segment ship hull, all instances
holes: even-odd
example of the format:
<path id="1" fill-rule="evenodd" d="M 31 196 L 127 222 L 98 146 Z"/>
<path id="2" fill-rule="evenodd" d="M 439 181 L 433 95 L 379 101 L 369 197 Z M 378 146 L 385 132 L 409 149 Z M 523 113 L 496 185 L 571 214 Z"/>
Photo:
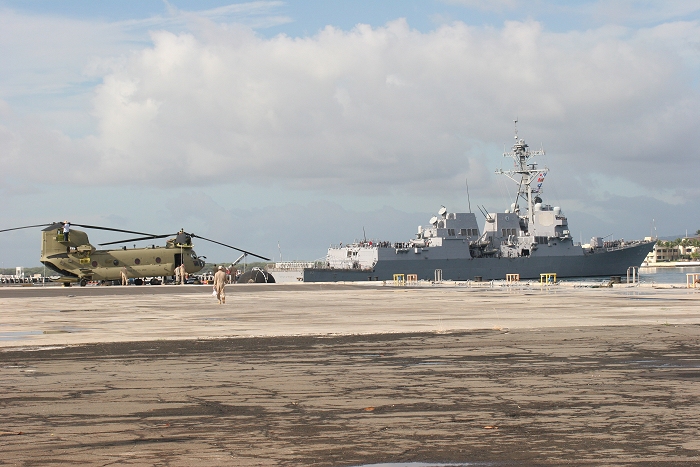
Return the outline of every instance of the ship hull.
<path id="1" fill-rule="evenodd" d="M 316 268 L 304 268 L 303 282 L 317 282 L 393 280 L 395 274 L 416 274 L 419 280 L 434 280 L 436 270 L 442 270 L 442 280 L 475 280 L 478 276 L 483 280 L 492 280 L 505 279 L 507 274 L 520 274 L 521 279 L 539 279 L 541 273 L 556 273 L 559 278 L 574 277 L 625 276 L 630 266 L 639 267 L 653 247 L 654 243 L 650 242 L 615 250 L 574 256 L 538 256 L 507 258 L 434 259 L 413 259 L 379 260 L 372 270 Z"/>

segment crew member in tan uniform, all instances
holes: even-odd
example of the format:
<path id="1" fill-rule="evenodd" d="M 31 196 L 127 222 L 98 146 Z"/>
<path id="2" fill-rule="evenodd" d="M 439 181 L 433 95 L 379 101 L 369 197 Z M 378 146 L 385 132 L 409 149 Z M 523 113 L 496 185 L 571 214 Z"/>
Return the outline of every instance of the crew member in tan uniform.
<path id="1" fill-rule="evenodd" d="M 214 288 L 216 292 L 217 299 L 218 299 L 220 304 L 225 303 L 225 292 L 226 278 L 226 274 L 222 266 L 219 266 L 217 271 L 214 276 Z"/>
<path id="2" fill-rule="evenodd" d="M 128 285 L 128 277 L 126 265 L 121 268 L 120 275 L 121 273 L 121 285 L 125 286 Z"/>
<path id="3" fill-rule="evenodd" d="M 180 270 L 181 272 L 180 266 L 176 266 L 174 269 L 175 280 L 175 284 L 178 285 L 180 284 Z"/>
<path id="4" fill-rule="evenodd" d="M 184 263 L 183 262 L 180 266 L 180 276 L 181 284 L 185 285 L 184 284 L 186 283 L 187 275 L 186 267 Z"/>

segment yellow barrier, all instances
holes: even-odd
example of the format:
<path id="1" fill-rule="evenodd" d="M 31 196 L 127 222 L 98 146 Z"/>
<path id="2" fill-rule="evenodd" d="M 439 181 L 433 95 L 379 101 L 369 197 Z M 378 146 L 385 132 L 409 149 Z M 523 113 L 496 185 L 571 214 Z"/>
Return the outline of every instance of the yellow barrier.
<path id="1" fill-rule="evenodd" d="M 405 275 L 403 274 L 395 274 L 393 275 L 394 279 L 394 285 L 397 286 L 405 286 Z"/>
<path id="2" fill-rule="evenodd" d="M 406 284 L 409 285 L 417 285 L 418 283 L 418 275 L 416 274 L 407 274 L 406 279 Z"/>
<path id="3" fill-rule="evenodd" d="M 700 284 L 700 274 L 696 273 L 688 273 L 686 274 L 687 278 L 687 288 L 696 288 L 696 284 Z"/>
<path id="4" fill-rule="evenodd" d="M 557 274 L 555 273 L 541 273 L 540 276 L 540 284 L 552 284 L 556 283 L 557 279 Z"/>

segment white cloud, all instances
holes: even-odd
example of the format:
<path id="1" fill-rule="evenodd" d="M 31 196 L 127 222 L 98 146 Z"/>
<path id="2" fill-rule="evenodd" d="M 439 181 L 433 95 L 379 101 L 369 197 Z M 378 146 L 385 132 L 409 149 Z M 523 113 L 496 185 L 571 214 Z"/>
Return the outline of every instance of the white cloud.
<path id="1" fill-rule="evenodd" d="M 0 56 L 0 96 L 17 100 L 41 96 L 39 105 L 29 103 L 32 110 L 43 111 L 57 100 L 55 106 L 70 106 L 70 102 L 59 98 L 64 97 L 70 98 L 93 89 L 95 78 L 100 79 L 104 76 L 105 68 L 123 60 L 132 52 L 148 47 L 151 43 L 149 32 L 155 30 L 168 30 L 176 32 L 197 31 L 205 35 L 210 27 L 215 24 L 217 28 L 226 28 L 231 24 L 243 24 L 251 28 L 265 28 L 282 25 L 293 21 L 288 17 L 279 15 L 277 11 L 283 3 L 278 1 L 255 1 L 228 5 L 203 11 L 188 11 L 170 7 L 166 15 L 157 15 L 145 18 L 113 22 L 56 16 L 27 14 L 6 8 L 0 8 L 0 47 L 4 51 Z"/>
<path id="2" fill-rule="evenodd" d="M 313 37 L 261 37 L 245 26 L 218 23 L 216 14 L 188 16 L 193 19 L 178 33 L 154 27 L 147 46 L 137 43 L 94 57 L 88 44 L 71 59 L 67 74 L 55 82 L 79 80 L 80 63 L 89 63 L 90 78 L 101 77 L 101 84 L 90 87 L 94 130 L 85 137 L 71 137 L 41 117 L 16 114 L 10 99 L 0 109 L 0 158 L 5 174 L 0 186 L 9 189 L 23 183 L 65 183 L 97 190 L 104 186 L 197 187 L 240 182 L 340 196 L 395 195 L 397 208 L 400 202 L 437 204 L 463 190 L 465 177 L 469 176 L 472 198 L 501 200 L 503 188 L 494 182 L 493 169 L 503 163 L 499 150 L 512 139 L 512 119 L 520 117 L 520 133 L 533 147 L 543 143 L 549 155 L 544 161 L 553 171 L 547 183 L 561 193 L 562 203 L 602 210 L 608 196 L 645 193 L 664 201 L 697 196 L 698 153 L 695 144 L 699 101 L 693 39 L 700 36 L 700 27 L 695 22 L 669 23 L 641 31 L 609 26 L 583 32 L 551 33 L 534 21 L 504 23 L 503 28 L 471 27 L 457 21 L 426 33 L 413 30 L 401 19 L 376 29 L 362 24 L 347 32 L 329 26 Z M 76 30 L 84 38 L 96 37 L 110 25 Z M 577 179 L 598 181 L 598 185 L 575 183 Z"/>
<path id="3" fill-rule="evenodd" d="M 667 42 L 654 42 L 660 35 L 650 30 L 637 33 L 618 28 L 603 28 L 583 33 L 554 34 L 543 31 L 537 22 L 509 22 L 501 29 L 477 28 L 455 23 L 425 34 L 413 30 L 401 19 L 378 28 L 361 25 L 348 32 L 329 27 L 311 38 L 293 38 L 282 35 L 265 40 L 246 28 L 210 26 L 205 36 L 186 33 L 152 32 L 153 46 L 134 52 L 105 76 L 94 97 L 94 114 L 99 130 L 93 137 L 73 142 L 93 149 L 88 178 L 83 171 L 70 171 L 75 182 L 89 184 L 95 175 L 114 184 L 159 182 L 165 186 L 176 178 L 191 186 L 243 179 L 273 181 L 297 188 L 336 190 L 381 190 L 390 186 L 416 190 L 447 181 L 457 183 L 468 169 L 468 156 L 479 159 L 484 156 L 471 153 L 472 143 L 498 144 L 509 139 L 513 117 L 520 117 L 523 136 L 535 144 L 541 141 L 556 160 L 588 173 L 613 169 L 636 183 L 676 181 L 678 186 L 688 186 L 693 178 L 683 173 L 672 174 L 654 168 L 696 165 L 690 146 L 697 121 L 698 94 L 686 74 L 687 65 Z M 50 156 L 20 146 L 23 156 L 39 161 Z M 36 179 L 55 176 L 53 172 L 37 172 Z M 688 24 L 680 32 L 688 37 Z M 660 150 L 669 154 L 664 160 L 659 155 Z M 667 26 L 663 36 L 673 35 Z"/>
<path id="4" fill-rule="evenodd" d="M 115 25 L 97 21 L 91 22 L 71 19 L 21 15 L 11 10 L 0 10 L 0 44 L 4 52 L 0 55 L 0 93 L 5 99 L 32 94 L 52 94 L 71 91 L 71 87 L 86 80 L 82 70 L 89 57 L 101 55 L 109 56 L 122 50 L 115 44 L 120 40 L 126 39 L 126 35 Z"/>

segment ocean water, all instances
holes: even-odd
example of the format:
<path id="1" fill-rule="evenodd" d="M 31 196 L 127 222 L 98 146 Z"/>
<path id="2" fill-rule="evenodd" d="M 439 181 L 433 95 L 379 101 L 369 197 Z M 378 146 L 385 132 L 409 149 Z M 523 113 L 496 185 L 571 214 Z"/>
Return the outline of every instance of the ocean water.
<path id="1" fill-rule="evenodd" d="M 656 283 L 671 284 L 679 284 L 686 285 L 686 274 L 691 273 L 700 274 L 700 266 L 693 266 L 691 267 L 669 267 L 661 268 L 647 267 L 639 269 L 640 281 L 648 283 L 652 282 Z M 627 277 L 622 277 L 623 281 L 625 281 Z"/>
<path id="2" fill-rule="evenodd" d="M 685 285 L 687 279 L 686 274 L 691 273 L 700 274 L 700 266 L 694 266 L 690 267 L 662 267 L 658 268 L 652 267 L 639 267 L 639 279 L 641 283 L 672 284 Z M 598 281 L 605 282 L 610 280 L 610 276 L 602 277 L 568 278 L 561 280 L 570 281 L 593 282 Z M 627 279 L 626 275 L 621 275 L 622 282 L 625 283 Z"/>

